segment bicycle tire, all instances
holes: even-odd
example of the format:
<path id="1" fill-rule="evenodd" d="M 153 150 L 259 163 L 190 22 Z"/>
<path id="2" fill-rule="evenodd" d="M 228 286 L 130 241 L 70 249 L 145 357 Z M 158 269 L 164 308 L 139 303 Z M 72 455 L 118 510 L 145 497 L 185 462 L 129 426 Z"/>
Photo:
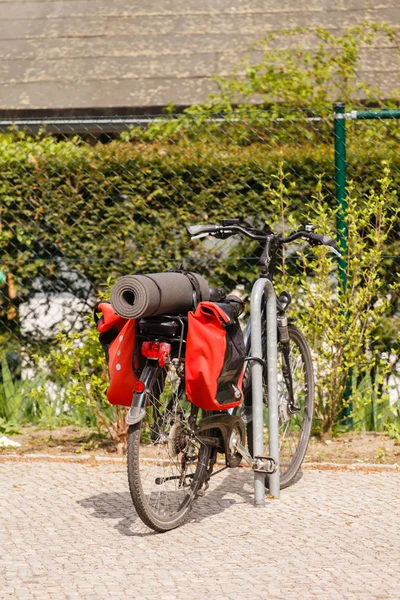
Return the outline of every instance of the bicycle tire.
<path id="1" fill-rule="evenodd" d="M 288 328 L 291 358 L 293 350 L 297 351 L 303 379 L 303 384 L 296 376 L 296 371 L 291 363 L 295 403 L 301 407 L 301 412 L 289 416 L 285 403 L 288 397 L 287 388 L 282 375 L 282 356 L 280 346 L 278 343 L 278 388 L 279 422 L 280 462 L 280 488 L 284 489 L 292 484 L 301 466 L 305 456 L 311 435 L 314 403 L 314 382 L 312 360 L 310 349 L 304 334 L 294 325 L 290 324 Z M 285 454 L 287 449 L 284 435 L 289 430 L 289 424 L 293 425 L 298 434 L 298 440 L 293 454 L 288 464 Z M 249 452 L 253 455 L 253 429 L 252 422 L 246 425 Z M 251 379 L 249 376 L 245 392 L 245 404 L 251 407 Z M 267 390 L 264 394 L 264 423 L 268 428 Z M 266 358 L 266 345 L 264 340 L 263 354 Z M 267 447 L 267 439 L 264 437 Z M 264 383 L 264 388 L 268 387 Z M 268 484 L 268 475 L 266 483 Z"/>
<path id="2" fill-rule="evenodd" d="M 149 383 L 147 392 L 146 415 L 140 422 L 130 426 L 128 434 L 127 453 L 127 464 L 129 488 L 134 507 L 142 521 L 154 531 L 163 532 L 173 529 L 183 524 L 189 517 L 195 499 L 205 478 L 210 454 L 209 448 L 200 443 L 196 446 L 198 454 L 197 461 L 193 461 L 191 473 L 183 479 L 184 485 L 178 479 L 182 474 L 182 457 L 185 444 L 193 443 L 186 440 L 185 422 L 181 414 L 190 411 L 190 404 L 184 393 L 182 379 L 178 381 L 179 389 L 170 399 L 166 390 L 168 379 L 168 367 L 157 367 Z M 186 486 L 186 480 L 190 475 L 190 483 Z M 155 493 L 159 500 L 154 500 Z M 163 402 L 164 410 L 160 411 Z M 177 474 L 169 476 L 169 472 Z M 176 479 L 164 480 L 169 477 Z"/>

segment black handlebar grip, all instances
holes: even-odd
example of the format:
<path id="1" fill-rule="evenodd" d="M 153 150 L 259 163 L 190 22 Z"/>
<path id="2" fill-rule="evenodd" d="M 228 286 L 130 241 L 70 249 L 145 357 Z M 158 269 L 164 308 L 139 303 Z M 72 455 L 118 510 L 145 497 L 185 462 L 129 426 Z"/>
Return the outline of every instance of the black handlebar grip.
<path id="1" fill-rule="evenodd" d="M 319 235 L 321 234 L 312 233 L 311 235 L 310 233 L 310 238 L 314 241 L 323 245 L 331 246 L 332 247 L 336 247 L 336 241 L 332 238 L 327 237 L 329 236 Z"/>

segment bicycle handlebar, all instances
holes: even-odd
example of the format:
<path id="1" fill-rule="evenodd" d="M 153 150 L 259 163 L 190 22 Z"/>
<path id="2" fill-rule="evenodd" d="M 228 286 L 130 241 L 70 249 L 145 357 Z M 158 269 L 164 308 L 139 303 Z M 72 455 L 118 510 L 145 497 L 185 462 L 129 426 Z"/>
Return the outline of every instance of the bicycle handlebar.
<path id="1" fill-rule="evenodd" d="M 252 239 L 265 240 L 268 234 L 255 229 L 247 229 L 243 226 L 235 224 L 226 226 L 211 224 L 201 225 L 187 226 L 186 228 L 189 234 L 193 239 L 208 236 L 206 235 L 211 235 L 215 237 L 227 238 L 236 233 L 240 233 Z"/>
<path id="2" fill-rule="evenodd" d="M 216 237 L 227 238 L 236 233 L 240 233 L 252 239 L 256 239 L 262 241 L 266 241 L 271 236 L 277 240 L 280 245 L 286 244 L 301 238 L 309 240 L 311 243 L 329 246 L 334 249 L 336 248 L 336 241 L 329 237 L 304 230 L 299 231 L 292 234 L 285 238 L 281 237 L 280 234 L 266 233 L 252 228 L 246 229 L 243 225 L 234 224 L 225 226 L 223 225 L 208 224 L 206 225 L 200 225 L 188 226 L 187 230 L 190 236 L 194 238 L 203 237 L 209 235 Z"/>

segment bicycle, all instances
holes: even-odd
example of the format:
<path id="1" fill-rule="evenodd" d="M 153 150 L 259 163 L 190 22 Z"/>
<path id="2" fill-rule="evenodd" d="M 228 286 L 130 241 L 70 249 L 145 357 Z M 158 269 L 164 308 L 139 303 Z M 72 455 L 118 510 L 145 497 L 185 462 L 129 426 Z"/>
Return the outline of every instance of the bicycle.
<path id="1" fill-rule="evenodd" d="M 185 394 L 185 337 L 187 330 L 187 316 L 165 316 L 141 319 L 138 324 L 138 339 L 142 341 L 142 351 L 145 361 L 131 407 L 126 418 L 129 425 L 127 457 L 129 487 L 133 503 L 140 518 L 155 531 L 164 532 L 183 524 L 188 518 L 195 499 L 207 488 L 210 477 L 221 470 L 214 472 L 218 452 L 225 455 L 226 464 L 223 468 L 238 467 L 243 458 L 252 468 L 265 473 L 266 478 L 277 469 L 273 459 L 253 457 L 251 371 L 250 365 L 250 321 L 246 325 L 244 336 L 247 359 L 243 384 L 243 401 L 239 409 L 215 412 L 201 411 L 189 402 Z M 278 349 L 278 396 L 279 412 L 281 489 L 289 486 L 294 480 L 304 459 L 311 433 L 314 399 L 314 385 L 311 353 L 305 336 L 286 314 L 291 302 L 291 295 L 283 291 L 277 299 Z M 192 239 L 211 236 L 222 240 L 239 233 L 264 245 L 261 257 L 261 276 L 273 281 L 279 248 L 300 238 L 314 245 L 326 245 L 338 256 L 334 240 L 315 233 L 311 225 L 286 237 L 251 227 L 235 219 L 224 219 L 219 226 L 213 224 L 189 226 L 187 230 Z M 263 338 L 263 389 L 264 423 L 268 423 L 268 381 L 265 358 L 266 342 Z M 264 443 L 268 444 L 268 430 L 264 428 Z M 224 290 L 214 290 L 214 296 L 221 297 Z M 262 305 L 262 320 L 265 321 L 265 301 Z"/>

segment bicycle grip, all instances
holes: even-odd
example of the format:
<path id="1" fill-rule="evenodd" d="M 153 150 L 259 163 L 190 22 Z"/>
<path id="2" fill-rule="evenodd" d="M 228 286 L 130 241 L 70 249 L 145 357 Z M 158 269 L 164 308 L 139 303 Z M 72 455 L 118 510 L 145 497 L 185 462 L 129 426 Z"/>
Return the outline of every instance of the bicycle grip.
<path id="1" fill-rule="evenodd" d="M 330 246 L 335 248 L 336 246 L 336 240 L 327 236 L 322 235 L 314 233 L 310 233 L 310 239 L 320 244 Z"/>
<path id="2" fill-rule="evenodd" d="M 193 236 L 198 235 L 204 233 L 209 233 L 217 231 L 220 227 L 220 226 L 212 224 L 208 224 L 206 225 L 199 225 L 187 226 L 186 229 L 190 236 Z"/>

